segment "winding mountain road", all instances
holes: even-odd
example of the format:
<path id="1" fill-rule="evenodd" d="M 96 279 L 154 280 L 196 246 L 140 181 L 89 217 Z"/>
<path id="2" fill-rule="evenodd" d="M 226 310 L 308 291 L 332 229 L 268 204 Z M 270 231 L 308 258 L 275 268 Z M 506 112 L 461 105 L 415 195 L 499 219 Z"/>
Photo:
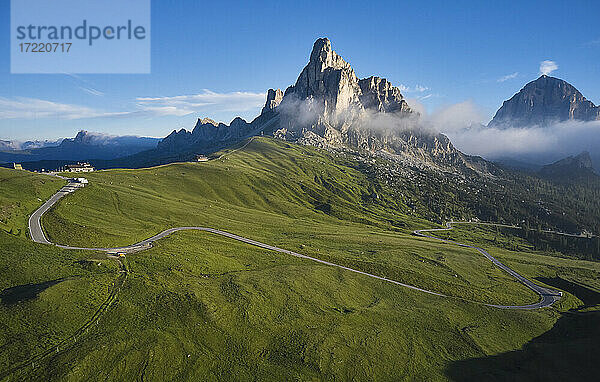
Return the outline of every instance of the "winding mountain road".
<path id="1" fill-rule="evenodd" d="M 508 273 L 540 296 L 540 301 L 535 304 L 515 306 L 487 304 L 468 300 L 435 292 L 362 271 L 326 261 L 260 242 L 224 231 L 207 227 L 180 227 L 168 229 L 152 237 L 130 246 L 110 248 L 92 248 L 68 246 L 54 244 L 60 248 L 96 251 L 103 251 L 110 254 L 123 253 L 132 253 L 142 251 L 152 247 L 152 243 L 176 232 L 186 230 L 194 230 L 208 232 L 272 251 L 278 252 L 356 273 L 428 294 L 445 297 L 458 299 L 497 308 L 510 309 L 520 309 L 527 310 L 548 307 L 560 299 L 562 293 L 539 286 L 502 263 L 496 259 L 483 249 L 477 247 L 439 238 L 426 233 L 438 231 L 447 231 L 452 229 L 452 223 L 447 223 L 447 228 L 413 231 L 414 235 L 476 250 L 483 255 L 495 265 Z M 60 190 L 31 215 L 29 222 L 29 230 L 31 237 L 34 242 L 45 244 L 52 244 L 46 237 L 42 229 L 41 220 L 42 215 L 55 205 L 61 198 L 82 186 L 70 181 L 69 184 Z"/>
<path id="2" fill-rule="evenodd" d="M 453 229 L 452 224 L 477 224 L 479 223 L 461 222 L 446 222 L 446 228 L 419 230 L 413 232 L 415 235 L 466 248 L 474 249 L 491 261 L 494 265 L 508 273 L 520 282 L 540 296 L 540 301 L 534 304 L 522 306 L 510 306 L 486 304 L 493 307 L 509 309 L 536 309 L 550 306 L 555 302 L 559 300 L 562 295 L 561 292 L 540 286 L 516 272 L 492 256 L 484 249 L 474 246 L 457 242 L 452 240 L 442 239 L 426 233 L 433 232 L 449 231 Z M 491 223 L 481 223 L 485 225 L 495 225 Z"/>

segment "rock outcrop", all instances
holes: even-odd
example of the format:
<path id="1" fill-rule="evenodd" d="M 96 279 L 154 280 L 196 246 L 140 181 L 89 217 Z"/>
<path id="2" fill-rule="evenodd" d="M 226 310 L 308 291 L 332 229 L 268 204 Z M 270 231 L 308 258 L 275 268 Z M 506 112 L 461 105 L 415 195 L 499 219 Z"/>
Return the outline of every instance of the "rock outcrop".
<path id="1" fill-rule="evenodd" d="M 283 97 L 283 92 L 278 89 L 276 90 L 270 89 L 267 94 L 267 99 L 260 115 L 250 123 L 239 117 L 234 118 L 229 125 L 223 123 L 219 123 L 209 118 L 198 119 L 193 131 L 188 131 L 184 129 L 174 130 L 158 144 L 157 148 L 160 152 L 173 154 L 176 153 L 184 154 L 199 153 L 207 153 L 222 148 L 251 136 L 263 133 L 276 123 L 280 119 L 275 111 Z"/>
<path id="2" fill-rule="evenodd" d="M 269 89 L 267 93 L 267 99 L 265 105 L 262 110 L 261 114 L 264 114 L 274 110 L 281 102 L 283 98 L 284 94 L 280 89 Z"/>
<path id="3" fill-rule="evenodd" d="M 222 123 L 218 123 L 208 118 L 198 120 L 193 130 L 189 132 L 184 129 L 177 131 L 175 130 L 161 142 L 158 145 L 158 149 L 173 152 L 196 148 L 205 148 L 225 142 L 230 142 L 242 139 L 250 135 L 254 132 L 254 126 L 238 116 L 228 125 Z"/>
<path id="4" fill-rule="evenodd" d="M 536 80 L 529 83 L 509 100 L 505 101 L 489 124 L 490 127 L 516 127 L 545 126 L 553 123 L 574 120 L 587 121 L 600 120 L 600 107 L 595 106 L 592 102 L 586 99 L 577 89 L 567 82 L 557 78 L 543 75 Z"/>
<path id="5" fill-rule="evenodd" d="M 360 98 L 361 103 L 366 109 L 375 110 L 379 112 L 392 113 L 410 113 L 412 112 L 406 101 L 404 99 L 399 88 L 392 86 L 392 84 L 384 78 L 372 76 L 358 81 L 362 94 Z"/>

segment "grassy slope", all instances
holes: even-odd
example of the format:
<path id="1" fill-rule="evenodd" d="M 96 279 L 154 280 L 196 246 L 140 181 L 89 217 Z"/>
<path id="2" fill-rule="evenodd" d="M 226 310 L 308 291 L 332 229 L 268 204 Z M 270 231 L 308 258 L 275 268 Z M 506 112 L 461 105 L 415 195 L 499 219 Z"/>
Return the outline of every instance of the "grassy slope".
<path id="1" fill-rule="evenodd" d="M 132 273 L 121 295 L 120 302 L 88 339 L 33 373 L 21 375 L 21 378 L 111 380 L 283 380 L 413 380 L 416 374 L 426 380 L 444 380 L 443 369 L 449 362 L 518 347 L 530 338 L 551 328 L 553 312 L 523 312 L 499 310 L 418 293 L 330 267 L 233 242 L 208 233 L 184 232 L 159 242 L 152 250 L 129 257 Z M 63 365 L 77 365 L 73 370 Z"/>
<path id="2" fill-rule="evenodd" d="M 98 258 L 96 262 L 80 262 L 80 260 L 89 258 L 90 254 L 77 251 L 67 251 L 30 242 L 25 236 L 27 215 L 41 204 L 40 200 L 46 199 L 64 184 L 52 178 L 20 171 L 0 169 L 0 209 L 5 212 L 10 211 L 0 233 L 0 328 L 0 373 L 18 361 L 24 360 L 58 343 L 77 329 L 95 312 L 108 295 L 108 288 L 116 276 L 116 265 L 105 258 Z M 60 281 L 38 289 L 34 291 L 36 285 L 54 281 Z M 3 230 L 11 227 L 13 235 Z"/>
<path id="3" fill-rule="evenodd" d="M 348 272 L 237 243 L 206 233 L 182 232 L 161 241 L 152 250 L 128 256 L 132 273 L 119 297 L 119 301 L 85 340 L 37 368 L 15 375 L 14 379 L 123 380 L 137 379 L 258 380 L 322 379 L 411 380 L 417 375 L 425 380 L 444 380 L 455 362 L 513 350 L 550 329 L 560 314 L 554 309 L 529 312 L 500 310 L 419 293 Z M 398 213 L 403 207 L 387 200 L 383 206 L 363 203 L 363 195 L 372 191 L 363 176 L 341 165 L 331 165 L 334 158 L 307 148 L 260 140 L 223 161 L 162 167 L 154 169 L 109 171 L 90 174 L 91 186 L 68 197 L 43 220 L 51 238 L 62 243 L 112 245 L 136 242 L 166 228 L 188 224 L 212 226 L 311 255 L 364 269 L 447 293 L 502 302 L 529 302 L 532 297 L 528 291 L 496 270 L 474 253 L 407 236 L 407 228 L 427 225 Z M 533 256 L 531 269 L 556 260 L 545 256 Z M 571 295 L 560 310 L 579 304 Z M 586 263 L 577 266 L 593 274 L 597 271 Z"/>
<path id="4" fill-rule="evenodd" d="M 17 235 L 25 238 L 27 234 L 27 218 L 42 202 L 46 200 L 60 188 L 66 182 L 60 179 L 48 176 L 41 176 L 25 171 L 17 171 L 0 168 L 0 205 L 0 229 Z"/>
<path id="5" fill-rule="evenodd" d="M 600 292 L 600 263 L 575 258 L 561 257 L 539 251 L 532 251 L 532 246 L 524 240 L 511 234 L 511 229 L 502 228 L 498 230 L 490 227 L 471 225 L 457 225 L 454 230 L 438 234 L 439 237 L 448 238 L 483 247 L 490 248 L 489 252 L 510 267 L 531 278 L 550 278 L 557 277 L 583 284 Z M 513 250 L 506 248 L 515 248 Z"/>
<path id="6" fill-rule="evenodd" d="M 491 357 L 479 357 L 467 359 L 452 363 L 447 370 L 447 374 L 453 379 L 459 381 L 486 380 L 491 381 L 516 381 L 545 380 L 576 381 L 597 379 L 599 370 L 596 357 L 600 350 L 600 263 L 588 261 L 551 256 L 547 253 L 530 251 L 531 244 L 524 240 L 511 234 L 512 230 L 469 225 L 459 225 L 455 230 L 439 235 L 449 238 L 489 248 L 491 253 L 507 265 L 528 277 L 538 279 L 569 292 L 555 307 L 562 312 L 557 324 L 549 331 L 531 341 L 521 349 L 507 352 Z"/>
<path id="7" fill-rule="evenodd" d="M 259 138 L 246 148 L 220 160 L 207 163 L 175 165 L 143 170 L 113 170 L 90 174 L 90 187 L 68 196 L 44 218 L 44 226 L 52 241 L 66 244 L 94 246 L 113 246 L 131 244 L 151 236 L 167 228 L 192 225 L 218 228 L 271 244 L 342 264 L 450 295 L 485 302 L 514 304 L 529 303 L 538 299 L 535 295 L 474 251 L 427 242 L 399 230 L 393 231 L 390 222 L 404 221 L 407 226 L 422 224 L 381 205 L 362 202 L 362 195 L 369 193 L 369 184 L 362 174 L 334 162 L 334 158 L 313 149 Z M 324 203 L 330 206 L 329 214 L 319 211 Z"/>

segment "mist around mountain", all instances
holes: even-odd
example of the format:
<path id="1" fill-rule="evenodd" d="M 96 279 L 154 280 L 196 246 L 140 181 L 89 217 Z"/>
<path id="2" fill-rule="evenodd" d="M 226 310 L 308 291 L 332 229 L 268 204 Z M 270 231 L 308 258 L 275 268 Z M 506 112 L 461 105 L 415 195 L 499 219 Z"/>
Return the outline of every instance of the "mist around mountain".
<path id="1" fill-rule="evenodd" d="M 587 150 L 596 168 L 600 167 L 600 130 L 599 109 L 573 86 L 562 80 L 544 75 L 526 85 L 500 108 L 488 126 L 484 126 L 473 102 L 462 102 L 430 115 L 421 114 L 407 102 L 400 89 L 384 78 L 373 76 L 359 79 L 351 65 L 333 50 L 331 41 L 323 37 L 315 42 L 306 65 L 294 83 L 285 90 L 269 89 L 261 114 L 249 122 L 239 117 L 227 124 L 200 117 L 192 130 L 177 129 L 163 139 L 132 137 L 117 137 L 94 133 L 82 132 L 73 139 L 65 139 L 58 146 L 18 151 L 7 149 L 0 153 L 0 162 L 31 162 L 43 160 L 72 160 L 95 159 L 96 165 L 102 167 L 140 167 L 193 159 L 196 154 L 206 155 L 241 142 L 249 137 L 262 135 L 328 149 L 347 149 L 373 153 L 416 166 L 429 166 L 445 171 L 474 171 L 483 174 L 496 171 L 493 165 L 478 156 L 498 162 L 506 166 L 536 172 L 546 165 Z"/>
<path id="2" fill-rule="evenodd" d="M 595 167 L 600 168 L 600 121 L 599 107 L 587 99 L 572 85 L 560 79 L 543 75 L 537 79 L 527 84 L 509 100 L 505 101 L 488 125 L 481 124 L 483 116 L 474 103 L 469 101 L 454 105 L 439 113 L 446 115 L 443 122 L 436 124 L 449 136 L 456 147 L 469 154 L 475 154 L 514 168 L 536 171 L 544 166 L 585 151 L 589 152 Z"/>
<path id="3" fill-rule="evenodd" d="M 350 64 L 334 51 L 328 38 L 321 38 L 315 42 L 307 64 L 299 75 L 297 81 L 285 90 L 269 89 L 267 99 L 260 115 L 251 122 L 236 117 L 229 125 L 206 119 L 199 119 L 193 130 L 175 130 L 160 143 L 155 150 L 144 152 L 130 158 L 131 163 L 137 163 L 145 158 L 156 158 L 158 163 L 169 158 L 189 158 L 195 153 L 210 153 L 254 135 L 263 135 L 322 148 L 359 150 L 384 155 L 397 160 L 425 166 L 432 166 L 449 171 L 486 171 L 487 164 L 479 158 L 473 158 L 460 153 L 446 136 L 421 120 L 419 113 L 412 110 L 399 89 L 384 78 L 375 76 L 359 79 Z"/>
<path id="4" fill-rule="evenodd" d="M 573 86 L 565 81 L 544 75 L 529 83 L 502 106 L 488 126 L 481 124 L 481 117 L 472 101 L 456 104 L 432 115 L 422 115 L 411 108 L 399 89 L 385 79 L 375 76 L 359 79 L 350 64 L 334 51 L 329 40 L 323 37 L 315 42 L 307 64 L 298 77 L 296 82 L 285 90 L 270 89 L 261 115 L 249 123 L 238 117 L 228 125 L 201 118 L 192 131 L 180 130 L 170 134 L 152 155 L 188 157 L 195 152 L 207 153 L 232 144 L 252 135 L 265 135 L 324 148 L 347 148 L 381 153 L 413 164 L 430 165 L 446 170 L 463 170 L 489 171 L 490 166 L 475 155 L 516 168 L 537 171 L 546 165 L 582 151 L 590 151 L 593 162 L 600 166 L 600 152 L 593 149 L 600 144 L 600 109 L 587 99 Z"/>
<path id="5" fill-rule="evenodd" d="M 41 140 L 28 141 L 6 140 L 0 140 L 0 151 L 17 151 L 48 147 L 54 147 L 60 145 L 63 140 L 62 138 L 55 140 L 47 140 L 39 141 Z"/>

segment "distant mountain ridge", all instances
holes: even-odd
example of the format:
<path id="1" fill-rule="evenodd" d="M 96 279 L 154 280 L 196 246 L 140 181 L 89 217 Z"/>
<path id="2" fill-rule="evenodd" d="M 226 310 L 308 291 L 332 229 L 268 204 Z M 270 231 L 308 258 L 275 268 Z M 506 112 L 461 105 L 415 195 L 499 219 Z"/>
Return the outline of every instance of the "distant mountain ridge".
<path id="1" fill-rule="evenodd" d="M 545 126 L 554 123 L 572 120 L 587 121 L 600 120 L 600 108 L 583 96 L 575 87 L 563 80 L 543 75 L 537 79 L 529 83 L 509 100 L 505 101 L 488 126 L 501 128 L 514 127 Z"/>
<path id="2" fill-rule="evenodd" d="M 35 143 L 26 143 L 20 146 L 21 150 L 9 149 L 0 151 L 0 162 L 27 162 L 57 160 L 73 161 L 82 160 L 100 159 L 105 160 L 128 156 L 155 147 L 161 139 L 132 136 L 116 136 L 98 133 L 90 132 L 82 130 L 73 138 L 62 139 L 59 144 L 53 146 L 35 147 Z M 32 147 L 34 148 L 24 149 L 26 147 Z"/>
<path id="3" fill-rule="evenodd" d="M 592 160 L 588 152 L 583 152 L 576 156 L 570 156 L 549 165 L 544 166 L 538 173 L 542 176 L 553 180 L 564 181 L 577 180 L 582 178 L 595 177 L 597 176 L 594 171 Z"/>
<path id="4" fill-rule="evenodd" d="M 0 140 L 0 151 L 13 151 L 28 150 L 37 148 L 50 147 L 58 146 L 63 140 L 62 138 L 55 140 L 47 140 L 41 141 L 37 140 L 33 141 L 25 141 L 25 142 L 13 140 Z"/>

